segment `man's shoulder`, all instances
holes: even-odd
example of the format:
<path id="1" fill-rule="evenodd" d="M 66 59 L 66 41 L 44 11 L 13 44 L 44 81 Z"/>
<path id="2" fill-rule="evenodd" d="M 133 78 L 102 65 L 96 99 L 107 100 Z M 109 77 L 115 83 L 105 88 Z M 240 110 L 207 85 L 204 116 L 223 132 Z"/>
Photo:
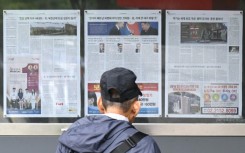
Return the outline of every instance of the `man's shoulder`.
<path id="1" fill-rule="evenodd" d="M 143 143 L 151 144 L 155 144 L 156 143 L 155 140 L 151 137 L 153 136 L 148 135 L 142 139 Z"/>
<path id="2" fill-rule="evenodd" d="M 161 153 L 161 152 L 157 144 L 153 138 L 150 136 L 148 135 L 146 136 L 139 141 L 138 142 L 135 147 L 131 148 L 127 153 L 133 153 L 137 152 L 144 153 Z"/>
<path id="3" fill-rule="evenodd" d="M 133 153 L 137 152 L 144 153 L 161 153 L 161 152 L 157 144 L 154 139 L 149 135 L 147 135 L 141 139 L 137 142 L 136 146 L 128 151 L 127 153 Z M 140 131 L 133 127 L 134 128 L 129 128 L 123 132 L 120 136 L 119 141 L 120 142 L 124 140 L 129 138 L 129 137 L 134 135 L 135 133 L 140 132 Z M 117 139 L 116 141 L 118 141 Z"/>
<path id="4" fill-rule="evenodd" d="M 157 144 L 154 139 L 150 136 L 149 135 L 145 137 L 140 141 L 138 142 L 137 147 L 136 147 L 132 149 L 132 153 L 134 152 L 149 153 L 161 153 L 161 152 Z"/>

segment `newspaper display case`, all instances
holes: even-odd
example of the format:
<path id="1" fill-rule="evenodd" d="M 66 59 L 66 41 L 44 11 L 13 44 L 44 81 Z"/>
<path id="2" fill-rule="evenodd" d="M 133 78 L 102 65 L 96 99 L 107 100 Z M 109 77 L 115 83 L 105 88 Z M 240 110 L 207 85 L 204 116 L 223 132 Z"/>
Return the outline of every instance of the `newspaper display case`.
<path id="1" fill-rule="evenodd" d="M 111 68 L 111 63 L 132 68 L 140 78 L 138 84 L 144 92 L 142 111 L 134 124 L 139 130 L 154 136 L 245 136 L 245 127 L 243 94 L 244 78 L 242 73 L 244 69 L 243 52 L 243 4 L 240 8 L 236 8 L 231 11 L 222 9 L 226 11 L 212 11 L 211 6 L 204 4 L 205 10 L 199 7 L 183 5 L 185 10 L 175 7 L 178 11 L 168 6 L 160 8 L 153 6 L 150 10 L 140 9 L 119 9 L 112 5 L 113 10 L 108 10 L 104 8 L 89 10 L 84 5 L 80 8 L 62 10 L 62 8 L 47 10 L 17 10 L 3 8 L 2 61 L 1 71 L 3 74 L 0 107 L 0 135 L 59 135 L 79 118 L 87 115 L 98 114 L 94 101 L 90 101 L 90 91 L 95 92 L 95 96 L 99 98 L 98 79 L 102 71 Z M 26 88 L 31 95 L 35 89 L 35 102 L 27 102 L 18 94 L 20 87 L 23 91 L 23 97 Z M 141 35 L 142 26 L 145 22 L 158 30 L 157 34 Z M 123 29 L 121 29 L 121 36 L 110 35 L 110 30 L 116 22 L 123 22 Z M 117 0 L 118 4 L 123 7 L 132 5 L 130 3 Z M 90 63 L 94 60 L 106 66 L 102 68 Z M 122 44 L 122 51 L 117 50 L 118 44 Z M 90 71 L 96 68 L 101 72 Z M 19 99 L 11 98 L 11 94 Z M 201 9 L 193 12 L 194 8 Z M 111 50 L 119 51 L 114 54 Z M 13 87 L 16 91 L 13 95 Z M 103 29 L 99 32 L 98 27 Z M 132 58 L 137 61 L 132 62 Z M 149 72 L 146 76 L 145 71 Z"/>

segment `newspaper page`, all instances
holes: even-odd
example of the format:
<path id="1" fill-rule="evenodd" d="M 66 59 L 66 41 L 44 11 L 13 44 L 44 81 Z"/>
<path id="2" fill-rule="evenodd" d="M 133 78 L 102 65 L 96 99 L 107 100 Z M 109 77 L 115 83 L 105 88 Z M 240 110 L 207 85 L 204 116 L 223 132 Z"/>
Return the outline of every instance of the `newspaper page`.
<path id="1" fill-rule="evenodd" d="M 165 103 L 165 117 L 172 117 L 203 118 L 240 118 L 242 114 L 242 35 L 243 11 L 200 11 L 166 10 L 166 56 Z"/>
<path id="2" fill-rule="evenodd" d="M 4 10 L 3 13 L 4 26 L 3 24 L 4 36 L 4 117 L 76 117 L 81 115 L 80 77 L 80 10 Z"/>
<path id="3" fill-rule="evenodd" d="M 117 67 L 124 67 L 133 71 L 137 77 L 137 83 L 143 94 L 139 99 L 141 102 L 141 109 L 138 117 L 158 117 L 162 116 L 161 92 L 161 65 L 162 61 L 161 56 L 161 10 L 85 10 L 85 90 L 85 115 L 100 114 L 97 105 L 97 101 L 100 96 L 100 88 L 99 84 L 102 73 L 110 69 Z"/>

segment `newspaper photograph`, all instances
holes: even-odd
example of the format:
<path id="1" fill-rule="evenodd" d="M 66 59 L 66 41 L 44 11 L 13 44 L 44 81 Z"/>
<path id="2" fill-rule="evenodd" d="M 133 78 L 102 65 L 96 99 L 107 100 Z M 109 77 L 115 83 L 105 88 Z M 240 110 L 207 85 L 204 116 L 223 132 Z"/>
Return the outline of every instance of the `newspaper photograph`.
<path id="1" fill-rule="evenodd" d="M 165 99 L 165 117 L 192 118 L 242 118 L 242 90 L 242 42 L 243 12 L 239 11 L 195 11 L 173 10 L 166 10 L 166 60 Z"/>
<path id="2" fill-rule="evenodd" d="M 3 10 L 4 23 L 3 27 L 4 31 L 4 112 L 4 117 L 76 117 L 81 116 L 80 79 L 80 11 L 76 10 Z"/>
<path id="3" fill-rule="evenodd" d="M 162 100 L 161 91 L 162 84 L 161 80 L 162 76 L 162 69 L 161 65 L 162 61 L 161 56 L 161 10 L 119 10 L 115 11 L 105 10 L 85 10 L 85 37 L 85 85 L 85 115 L 100 114 L 100 113 L 97 107 L 97 101 L 100 96 L 100 88 L 99 84 L 102 73 L 110 69 L 117 67 L 124 67 L 133 71 L 137 77 L 137 83 L 143 94 L 139 99 L 141 102 L 141 109 L 138 117 L 162 117 Z"/>

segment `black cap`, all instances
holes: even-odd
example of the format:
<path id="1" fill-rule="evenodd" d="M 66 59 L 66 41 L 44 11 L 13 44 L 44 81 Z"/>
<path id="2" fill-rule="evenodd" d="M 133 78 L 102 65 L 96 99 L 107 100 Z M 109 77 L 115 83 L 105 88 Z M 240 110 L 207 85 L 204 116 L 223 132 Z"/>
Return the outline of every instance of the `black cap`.
<path id="1" fill-rule="evenodd" d="M 105 72 L 102 74 L 100 82 L 101 94 L 103 98 L 112 102 L 117 102 L 121 103 L 136 97 L 139 95 L 143 96 L 140 90 L 135 82 L 137 77 L 136 76 L 133 71 L 129 70 L 125 68 L 118 67 Z M 118 98 L 112 98 L 110 92 L 111 89 L 113 89 L 117 91 L 119 93 L 120 97 Z"/>

